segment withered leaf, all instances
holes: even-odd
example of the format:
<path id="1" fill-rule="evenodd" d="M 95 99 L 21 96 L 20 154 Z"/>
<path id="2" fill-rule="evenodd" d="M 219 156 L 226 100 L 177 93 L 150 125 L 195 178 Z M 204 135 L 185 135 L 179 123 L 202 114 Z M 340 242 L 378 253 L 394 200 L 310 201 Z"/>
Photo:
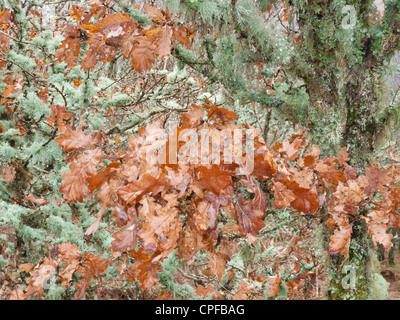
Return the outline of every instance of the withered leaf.
<path id="1" fill-rule="evenodd" d="M 16 177 L 16 171 L 14 167 L 12 166 L 7 166 L 4 170 L 2 177 L 4 178 L 7 184 L 9 184 L 14 181 L 14 180 Z"/>
<path id="2" fill-rule="evenodd" d="M 212 252 L 208 252 L 208 258 L 210 266 L 210 271 L 211 269 L 212 274 L 217 275 L 218 281 L 220 281 L 225 273 L 225 266 L 227 261 L 226 260 L 220 253 Z"/>
<path id="3" fill-rule="evenodd" d="M 113 236 L 115 240 L 111 243 L 113 251 L 121 252 L 125 252 L 128 248 L 133 249 L 135 249 L 137 244 L 136 227 L 135 223 L 124 228 L 120 231 L 113 234 Z"/>
<path id="4" fill-rule="evenodd" d="M 106 167 L 108 168 L 103 169 L 100 171 L 95 175 L 87 179 L 88 182 L 90 187 L 90 191 L 92 192 L 97 189 L 100 188 L 103 183 L 107 182 L 118 173 L 116 169 L 120 167 L 122 163 L 118 162 L 112 162 Z"/>
<path id="5" fill-rule="evenodd" d="M 97 62 L 96 53 L 92 50 L 87 50 L 85 53 L 85 57 L 82 59 L 81 66 L 84 71 L 89 71 L 87 70 L 92 69 L 96 66 Z"/>
<path id="6" fill-rule="evenodd" d="M 35 266 L 31 263 L 27 263 L 19 265 L 18 269 L 19 271 L 30 272 L 34 267 Z"/>
<path id="7" fill-rule="evenodd" d="M 37 295 L 40 300 L 44 292 L 43 291 L 44 287 L 56 271 L 57 266 L 57 262 L 46 257 L 43 261 L 30 272 L 30 277 L 28 281 L 28 286 L 26 289 L 26 295 L 28 296 Z"/>
<path id="8" fill-rule="evenodd" d="M 82 129 L 78 127 L 76 131 L 74 131 L 68 127 L 64 134 L 63 132 L 61 135 L 54 139 L 60 146 L 64 148 L 65 151 L 83 149 L 90 145 L 94 142 L 91 135 L 85 135 L 82 131 Z"/>
<path id="9" fill-rule="evenodd" d="M 272 156 L 267 150 L 264 155 L 265 156 L 260 155 L 256 155 L 254 158 L 254 166 L 253 175 L 257 177 L 259 180 L 263 180 L 268 179 L 276 175 L 277 173 L 277 166 L 276 162 L 272 159 Z"/>
<path id="10" fill-rule="evenodd" d="M 176 247 L 176 242 L 178 239 L 179 233 L 182 226 L 178 212 L 177 205 L 178 207 L 177 194 L 168 194 L 164 196 L 166 202 L 163 206 L 155 202 L 154 198 L 147 195 L 144 196 L 140 202 L 142 204 L 142 208 L 138 212 L 138 216 L 143 219 L 140 230 L 137 235 L 143 240 L 142 245 L 145 250 L 149 249 L 155 251 L 159 248 L 163 255 L 166 255 Z"/>
<path id="11" fill-rule="evenodd" d="M 215 290 L 213 286 L 210 284 L 208 284 L 205 288 L 204 286 L 200 284 L 196 289 L 195 291 L 196 295 L 202 297 L 202 298 L 206 298 L 206 297 L 211 295 L 214 291 Z"/>
<path id="12" fill-rule="evenodd" d="M 201 234 L 205 234 L 203 233 L 208 232 L 216 228 L 216 224 L 219 213 L 219 207 L 215 205 L 210 202 L 201 200 L 200 198 L 197 198 L 201 201 L 192 202 L 194 205 L 193 216 L 194 224 L 197 231 Z"/>
<path id="13" fill-rule="evenodd" d="M 218 165 L 213 164 L 210 168 L 204 167 L 206 166 L 201 166 L 197 171 L 197 178 L 198 176 L 197 182 L 193 185 L 203 190 L 212 192 L 217 195 L 223 194 L 228 192 L 227 189 L 232 183 L 230 174 L 226 171 L 219 168 Z"/>
<path id="14" fill-rule="evenodd" d="M 329 248 L 330 246 L 329 253 L 332 254 L 340 253 L 343 255 L 347 255 L 350 244 L 352 231 L 352 225 L 350 224 L 347 226 L 340 226 L 339 229 L 336 229 L 330 239 L 330 241 Z"/>
<path id="15" fill-rule="evenodd" d="M 97 231 L 98 227 L 99 228 L 102 217 L 107 208 L 104 206 L 103 206 L 98 213 L 96 219 L 85 232 L 85 236 L 88 236 Z"/>
<path id="16" fill-rule="evenodd" d="M 155 6 L 150 5 L 146 5 L 145 8 L 145 10 L 149 18 L 156 22 L 160 23 L 164 23 L 165 22 L 165 18 L 163 12 Z"/>
<path id="17" fill-rule="evenodd" d="M 304 156 L 303 162 L 304 160 L 304 165 L 307 167 L 313 168 L 317 162 L 319 158 L 320 152 L 320 150 L 318 146 L 313 146 L 312 149 L 312 151 Z"/>
<path id="18" fill-rule="evenodd" d="M 344 147 L 340 149 L 338 157 L 339 164 L 342 166 L 347 166 L 348 164 L 346 163 L 350 160 L 348 152 L 346 147 Z"/>
<path id="19" fill-rule="evenodd" d="M 75 245 L 68 242 L 58 246 L 60 254 L 60 260 L 67 263 L 65 265 L 60 267 L 61 271 L 59 272 L 61 280 L 61 284 L 65 289 L 71 281 L 74 273 L 78 267 L 80 262 L 81 253 L 79 248 Z"/>
<path id="20" fill-rule="evenodd" d="M 168 189 L 170 185 L 169 180 L 162 173 L 159 178 L 155 178 L 149 174 L 145 174 L 138 180 L 133 182 L 126 186 L 119 189 L 119 193 L 126 202 L 133 202 L 142 195 L 145 194 L 151 193 L 153 196 L 159 193 Z"/>
<path id="21" fill-rule="evenodd" d="M 252 235 L 257 236 L 262 228 L 265 226 L 263 219 L 265 215 L 267 203 L 266 196 L 259 187 L 254 181 L 250 180 L 248 184 L 248 191 L 255 194 L 253 199 L 244 200 L 245 194 L 240 194 L 237 196 L 236 209 L 237 215 L 237 219 L 240 229 L 243 233 Z"/>
<path id="22" fill-rule="evenodd" d="M 79 156 L 70 166 L 70 171 L 63 172 L 62 177 L 63 181 L 60 188 L 60 192 L 64 193 L 64 197 L 67 201 L 78 202 L 76 201 L 82 202 L 84 197 L 91 193 L 87 181 L 87 179 L 91 177 L 97 173 L 96 166 L 100 161 L 102 153 L 100 149 L 96 149 L 94 150 L 89 150 L 85 153 Z"/>
<path id="23" fill-rule="evenodd" d="M 249 296 L 247 295 L 251 294 L 254 288 L 254 285 L 249 283 L 242 279 L 240 279 L 236 293 L 232 296 L 232 300 L 248 300 L 249 298 Z"/>
<path id="24" fill-rule="evenodd" d="M 203 122 L 203 118 L 206 112 L 205 111 L 201 106 L 194 104 L 192 104 L 188 111 L 184 113 L 180 117 L 183 123 L 182 124 L 182 128 L 188 128 L 193 127 Z"/>
<path id="25" fill-rule="evenodd" d="M 150 70 L 155 59 L 155 54 L 154 49 L 157 47 L 153 44 L 154 40 L 148 37 L 140 36 L 135 39 L 137 43 L 133 45 L 130 55 L 132 63 L 132 67 L 139 72 L 146 71 Z"/>
<path id="26" fill-rule="evenodd" d="M 379 168 L 379 163 L 374 166 L 371 165 L 365 169 L 366 177 L 368 180 L 369 184 L 365 191 L 368 195 L 369 194 L 376 192 L 383 192 L 387 189 L 384 186 L 389 184 L 392 180 L 392 178 L 387 175 L 387 170 L 383 170 Z"/>
<path id="27" fill-rule="evenodd" d="M 157 253 L 152 254 L 141 249 L 134 256 L 135 260 L 134 264 L 127 270 L 127 276 L 128 280 L 132 282 L 137 279 L 140 283 L 142 288 L 149 291 L 159 283 L 158 273 L 162 271 L 162 267 L 159 262 L 152 263 L 154 258 Z"/>
<path id="28" fill-rule="evenodd" d="M 287 188 L 286 185 L 278 181 L 277 182 L 273 181 L 274 199 L 274 203 L 275 208 L 280 209 L 290 206 L 290 203 L 296 199 L 292 191 Z"/>
<path id="29" fill-rule="evenodd" d="M 280 284 L 282 280 L 281 276 L 278 274 L 274 276 L 271 276 L 269 279 L 269 289 L 268 296 L 271 297 L 276 297 L 278 294 L 280 290 Z"/>
<path id="30" fill-rule="evenodd" d="M 278 150 L 281 153 L 285 153 L 290 161 L 294 160 L 298 158 L 300 151 L 303 147 L 305 143 L 305 140 L 303 136 L 297 136 L 294 138 L 293 136 L 291 139 L 287 139 L 283 141 Z"/>
<path id="31" fill-rule="evenodd" d="M 375 246 L 379 243 L 383 245 L 386 251 L 389 251 L 393 245 L 391 239 L 392 241 L 393 236 L 391 233 L 387 233 L 387 227 L 385 224 L 372 222 L 374 223 L 369 223 L 369 231 L 368 229 L 369 234 L 372 234 L 372 239 Z"/>
<path id="32" fill-rule="evenodd" d="M 39 199 L 34 197 L 32 193 L 28 194 L 30 195 L 24 197 L 24 200 L 28 200 L 40 206 L 44 205 L 50 202 L 45 199 L 39 198 Z"/>

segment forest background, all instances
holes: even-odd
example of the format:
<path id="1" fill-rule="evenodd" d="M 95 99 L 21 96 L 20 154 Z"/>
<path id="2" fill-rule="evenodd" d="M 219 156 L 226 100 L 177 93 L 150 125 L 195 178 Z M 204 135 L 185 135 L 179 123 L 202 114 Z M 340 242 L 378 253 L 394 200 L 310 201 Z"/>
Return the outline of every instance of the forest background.
<path id="1" fill-rule="evenodd" d="M 396 286 L 395 278 L 385 279 L 382 267 L 395 263 L 400 218 L 399 93 L 400 1 L 321 0 L 187 0 L 137 1 L 119 0 L 57 1 L 5 0 L 0 3 L 0 298 L 5 299 L 388 299 L 389 282 Z M 237 174 L 243 163 L 230 163 L 205 157 L 209 163 L 189 162 L 191 148 L 184 148 L 185 137 L 175 141 L 170 134 L 190 130 L 201 137 L 202 132 L 211 132 L 211 138 L 223 132 L 244 131 L 243 136 L 234 142 L 233 151 L 248 160 L 251 154 L 243 147 L 252 131 L 254 169 L 248 174 Z M 147 154 L 163 149 L 165 142 L 177 149 L 180 160 L 163 162 Z M 212 139 L 205 142 L 223 155 L 227 145 Z"/>

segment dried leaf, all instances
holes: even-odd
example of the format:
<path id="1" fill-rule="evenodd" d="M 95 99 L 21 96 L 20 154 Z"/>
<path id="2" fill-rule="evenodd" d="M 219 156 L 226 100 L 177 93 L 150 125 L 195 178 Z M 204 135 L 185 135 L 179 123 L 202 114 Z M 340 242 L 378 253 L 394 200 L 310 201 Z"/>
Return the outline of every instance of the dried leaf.
<path id="1" fill-rule="evenodd" d="M 14 167 L 12 166 L 7 166 L 4 170 L 2 177 L 4 178 L 7 184 L 9 184 L 14 181 L 14 180 L 16 177 L 16 171 Z"/>
<path id="2" fill-rule="evenodd" d="M 254 198 L 252 199 L 244 200 L 245 194 L 239 194 L 237 197 L 236 208 L 237 216 L 237 220 L 241 231 L 245 234 L 249 234 L 255 236 L 259 235 L 260 230 L 266 225 L 263 221 L 266 212 L 267 200 L 266 196 L 259 187 L 253 180 L 249 180 L 247 189 L 250 193 L 254 193 Z"/>
<path id="3" fill-rule="evenodd" d="M 351 224 L 347 226 L 340 226 L 339 229 L 336 229 L 330 239 L 330 241 L 329 248 L 330 246 L 329 253 L 332 254 L 340 253 L 343 255 L 347 255 L 350 244 L 352 231 L 352 226 Z"/>
<path id="4" fill-rule="evenodd" d="M 220 169 L 217 165 L 213 164 L 210 169 L 202 165 L 197 171 L 197 178 L 198 176 L 197 182 L 193 185 L 205 191 L 209 191 L 217 195 L 225 193 L 226 195 L 228 187 L 232 184 L 230 175 L 227 171 Z"/>
<path id="5" fill-rule="evenodd" d="M 145 8 L 145 10 L 147 14 L 147 16 L 155 22 L 162 23 L 163 23 L 167 20 L 165 20 L 163 12 L 155 6 L 150 5 L 146 5 Z"/>
<path id="6" fill-rule="evenodd" d="M 232 296 L 232 300 L 248 300 L 249 298 L 249 296 L 247 295 L 251 294 L 254 288 L 254 285 L 252 284 L 247 283 L 245 280 L 241 279 L 240 278 L 237 290 L 234 296 Z"/>
<path id="7" fill-rule="evenodd" d="M 24 197 L 24 200 L 28 200 L 40 206 L 44 205 L 49 203 L 50 202 L 45 199 L 39 198 L 40 199 L 35 198 L 31 192 L 29 195 Z"/>
<path id="8" fill-rule="evenodd" d="M 93 140 L 91 135 L 86 135 L 82 132 L 81 128 L 78 127 L 76 131 L 74 131 L 69 128 L 63 133 L 58 137 L 54 139 L 60 146 L 64 148 L 65 151 L 83 149 L 90 145 L 92 145 L 94 141 Z"/>
<path id="9" fill-rule="evenodd" d="M 271 276 L 269 279 L 269 289 L 268 296 L 271 297 L 276 297 L 278 294 L 280 290 L 280 284 L 282 280 L 281 276 L 278 274 L 279 275 Z"/>
<path id="10" fill-rule="evenodd" d="M 82 202 L 84 196 L 90 195 L 90 190 L 88 185 L 87 180 L 93 176 L 97 173 L 96 166 L 100 161 L 102 153 L 100 149 L 93 150 L 89 150 L 84 154 L 79 156 L 70 166 L 70 171 L 65 171 L 62 175 L 63 182 L 62 183 L 59 192 L 64 193 L 64 197 L 67 201 L 78 202 L 76 201 Z"/>

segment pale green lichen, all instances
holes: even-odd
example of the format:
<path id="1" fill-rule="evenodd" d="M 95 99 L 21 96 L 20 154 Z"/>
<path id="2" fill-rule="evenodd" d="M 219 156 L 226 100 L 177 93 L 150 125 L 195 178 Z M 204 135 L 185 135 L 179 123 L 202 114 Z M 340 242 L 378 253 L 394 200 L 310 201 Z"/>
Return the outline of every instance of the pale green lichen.
<path id="1" fill-rule="evenodd" d="M 7 258 L 6 260 L 3 256 L 4 255 L 0 255 L 0 267 L 4 267 L 8 265 L 9 262 Z"/>
<path id="2" fill-rule="evenodd" d="M 21 95 L 18 99 L 18 101 L 24 113 L 31 117 L 36 121 L 37 121 L 43 116 L 49 116 L 51 113 L 49 106 L 42 101 L 35 92 L 32 91 L 27 93 L 26 97 Z"/>
<path id="3" fill-rule="evenodd" d="M 185 298 L 193 297 L 195 293 L 193 287 L 188 284 L 182 284 L 182 285 L 174 283 L 174 275 L 177 270 L 182 263 L 180 259 L 176 255 L 176 249 L 170 253 L 166 259 L 162 263 L 163 271 L 158 274 L 161 282 L 165 288 L 171 290 L 174 296 L 179 296 Z"/>
<path id="4" fill-rule="evenodd" d="M 29 57 L 25 55 L 20 54 L 14 51 L 8 51 L 8 56 L 11 61 L 15 62 L 17 68 L 20 73 L 22 67 L 26 71 L 31 72 L 36 68 L 36 64 L 34 58 Z"/>
<path id="5" fill-rule="evenodd" d="M 107 99 L 109 100 L 104 104 L 108 107 L 109 106 L 122 106 L 128 104 L 132 102 L 132 98 L 128 95 L 123 93 L 117 93 L 119 94 L 115 94 L 111 99 Z"/>
<path id="6" fill-rule="evenodd" d="M 104 125 L 106 122 L 106 118 L 103 117 L 100 113 L 96 113 L 93 117 L 90 117 L 90 122 L 93 129 L 101 129 Z"/>
<path id="7" fill-rule="evenodd" d="M 368 296 L 368 300 L 387 300 L 388 298 L 388 294 L 389 284 L 381 274 L 377 273 L 376 273 L 372 275 L 369 285 Z"/>

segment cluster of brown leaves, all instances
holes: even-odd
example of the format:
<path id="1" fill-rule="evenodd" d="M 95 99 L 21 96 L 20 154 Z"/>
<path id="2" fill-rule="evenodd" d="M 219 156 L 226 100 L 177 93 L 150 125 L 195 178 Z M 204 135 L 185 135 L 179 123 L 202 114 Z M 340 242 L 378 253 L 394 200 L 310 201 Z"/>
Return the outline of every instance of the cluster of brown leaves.
<path id="1" fill-rule="evenodd" d="M 162 270 L 161 262 L 177 247 L 178 257 L 190 265 L 195 261 L 196 255 L 200 250 L 207 253 L 209 268 L 204 272 L 220 281 L 226 273 L 226 265 L 236 251 L 235 243 L 230 239 L 244 237 L 256 244 L 259 232 L 265 226 L 264 219 L 268 203 L 267 193 L 271 194 L 275 208 L 291 208 L 293 212 L 313 216 L 323 215 L 326 208 L 329 216 L 326 223 L 334 231 L 330 243 L 330 253 L 348 255 L 353 223 L 356 219 L 366 219 L 374 243 L 382 243 L 386 249 L 390 249 L 392 236 L 386 232 L 390 226 L 399 227 L 399 198 L 400 168 L 393 165 L 385 170 L 376 165 L 367 167 L 363 176 L 348 164 L 349 158 L 345 148 L 341 149 L 339 156 L 320 159 L 319 147 L 306 144 L 305 134 L 301 132 L 269 148 L 260 136 L 254 136 L 254 171 L 247 175 L 238 175 L 237 170 L 243 163 L 205 163 L 182 161 L 192 156 L 193 148 L 187 148 L 187 139 L 177 139 L 163 128 L 160 122 L 154 122 L 139 130 L 139 136 L 130 136 L 128 153 L 117 155 L 107 153 L 108 137 L 100 132 L 86 134 L 80 129 L 67 128 L 56 140 L 69 154 L 70 170 L 62 174 L 63 182 L 60 189 L 68 203 L 97 197 L 102 205 L 96 220 L 86 232 L 86 236 L 96 232 L 106 208 L 112 208 L 117 229 L 112 243 L 113 259 L 128 256 L 135 260 L 129 267 L 123 262 L 120 273 L 132 281 L 139 280 L 143 289 L 149 290 L 159 286 L 158 272 Z M 209 104 L 201 106 L 195 105 L 181 116 L 181 123 L 174 131 L 178 134 L 190 129 L 198 133 L 202 130 L 253 129 L 248 125 L 235 125 L 236 116 L 232 111 Z M 85 277 L 78 284 L 79 290 L 76 297 L 82 297 L 92 276 L 98 276 L 108 265 L 93 256 L 84 258 L 78 253 L 71 255 L 62 252 L 74 252 L 78 249 L 68 244 L 61 246 L 61 260 L 67 263 L 62 275 L 63 283 L 67 284 L 76 268 L 89 268 L 78 272 Z M 258 275 L 254 278 L 270 284 L 269 297 L 277 296 L 282 278 L 278 275 L 271 277 L 262 277 Z M 234 297 L 245 298 L 250 291 L 251 285 L 243 280 Z M 171 160 L 168 151 L 174 144 L 179 155 L 177 162 Z M 27 294 L 40 294 L 40 288 L 27 290 Z M 39 268 L 29 286 L 42 274 Z M 214 290 L 214 298 L 219 298 L 221 293 Z M 202 288 L 201 295 L 207 293 L 210 288 Z M 42 262 L 46 269 L 54 264 Z M 222 160 L 224 149 L 220 148 Z M 309 274 L 304 272 L 299 279 Z M 166 161 L 159 155 L 166 155 Z M 104 166 L 104 159 L 110 162 Z"/>
<path id="2" fill-rule="evenodd" d="M 27 299 L 31 296 L 36 295 L 39 299 L 42 297 L 44 289 L 51 284 L 52 279 L 59 278 L 63 287 L 66 288 L 70 285 L 74 273 L 79 274 L 81 278 L 77 283 L 75 287 L 76 289 L 74 299 L 81 299 L 86 292 L 93 277 L 98 278 L 100 287 L 102 282 L 101 273 L 103 273 L 109 264 L 109 260 L 100 258 L 100 255 L 95 255 L 91 253 L 82 254 L 80 250 L 73 244 L 68 242 L 58 246 L 58 259 L 49 259 L 47 257 L 36 266 L 30 263 L 20 265 L 19 270 L 30 274 L 27 287 L 24 291 L 19 288 L 16 288 L 9 299 L 23 300 Z"/>
<path id="3" fill-rule="evenodd" d="M 400 208 L 397 198 L 399 182 L 399 167 L 394 165 L 386 169 L 379 168 L 379 164 L 365 168 L 365 175 L 357 174 L 357 170 L 348 164 L 349 158 L 345 147 L 341 149 L 338 157 L 331 157 L 319 160 L 319 149 L 316 145 L 303 157 L 299 157 L 298 153 L 305 142 L 304 137 L 299 137 L 295 135 L 285 143 L 276 145 L 273 149 L 286 153 L 286 157 L 292 163 L 296 161 L 297 171 L 286 165 L 286 186 L 293 184 L 290 190 L 274 183 L 275 193 L 275 206 L 279 208 L 289 205 L 298 211 L 314 213 L 326 207 L 330 217 L 326 223 L 334 232 L 330 240 L 330 254 L 340 253 L 347 257 L 352 233 L 352 226 L 355 220 L 364 219 L 369 223 L 369 231 L 375 244 L 380 243 L 388 250 L 392 247 L 391 241 L 392 235 L 386 232 L 391 225 L 398 230 L 400 214 L 396 211 Z M 296 201 L 296 194 L 300 195 Z"/>
<path id="4" fill-rule="evenodd" d="M 81 67 L 86 71 L 93 68 L 99 62 L 110 62 L 120 50 L 125 59 L 131 59 L 132 67 L 139 72 L 150 70 L 156 57 L 163 58 L 169 55 L 177 42 L 188 47 L 190 46 L 189 33 L 186 27 L 173 21 L 168 11 L 164 11 L 154 6 L 146 5 L 145 10 L 147 15 L 154 23 L 144 27 L 124 13 L 107 14 L 106 6 L 93 2 L 90 11 L 86 13 L 83 6 L 75 5 L 70 9 L 70 14 L 77 24 L 68 24 L 65 29 L 66 37 L 56 53 L 57 60 L 67 62 L 69 67 L 77 66 L 82 44 L 84 41 L 89 47 L 80 63 Z M 95 23 L 90 23 L 94 18 L 99 20 Z"/>
<path id="5" fill-rule="evenodd" d="M 15 24 L 15 20 L 14 13 L 5 7 L 1 13 L 0 11 L 0 65 L 0 69 L 6 67 L 8 62 L 7 59 L 7 54 L 9 50 L 12 45 L 12 37 L 8 36 L 8 32 Z M 5 89 L 1 94 L 5 97 L 7 97 L 15 92 L 15 87 L 22 88 L 22 77 L 19 75 L 15 75 L 11 73 L 3 80 L 6 84 Z M 2 98 L 0 103 L 6 103 L 8 98 Z"/>
<path id="6" fill-rule="evenodd" d="M 89 135 L 85 135 L 80 129 L 74 131 L 70 130 L 59 136 L 56 141 L 66 150 L 70 150 L 76 155 L 71 157 L 70 171 L 63 173 L 63 182 L 60 190 L 67 201 L 82 201 L 84 197 L 92 197 L 95 190 L 99 189 L 97 196 L 101 200 L 103 208 L 98 214 L 98 218 L 86 233 L 88 235 L 96 231 L 106 207 L 114 207 L 113 215 L 119 230 L 115 233 L 112 248 L 114 252 L 128 253 L 134 256 L 136 262 L 125 271 L 129 280 L 139 279 L 145 289 L 149 290 L 159 282 L 157 272 L 161 271 L 160 262 L 176 248 L 180 257 L 189 264 L 193 262 L 198 250 L 202 250 L 208 253 L 211 272 L 221 279 L 225 272 L 225 265 L 231 255 L 230 241 L 220 241 L 220 246 L 216 247 L 217 239 L 223 237 L 224 233 L 218 223 L 220 219 L 220 209 L 224 210 L 230 219 L 238 219 L 237 227 L 233 228 L 236 233 L 248 236 L 253 241 L 264 224 L 262 220 L 267 206 L 266 196 L 252 177 L 236 178 L 236 164 L 208 165 L 182 164 L 164 164 L 155 157 L 148 157 L 148 153 L 162 145 L 165 132 L 160 123 L 156 122 L 140 129 L 140 135 L 130 137 L 129 152 L 121 156 L 108 156 L 97 146 L 98 142 Z M 178 132 L 190 128 L 197 130 L 215 128 L 222 130 L 226 128 L 242 128 L 232 124 L 231 120 L 235 120 L 237 115 L 225 109 L 209 105 L 208 116 L 215 124 L 211 125 L 203 121 L 206 111 L 199 106 L 194 106 L 190 111 L 182 115 L 182 125 L 177 128 Z M 232 203 L 234 188 L 238 184 L 245 185 L 249 194 L 254 194 L 254 199 L 245 199 L 245 193 L 236 193 L 237 203 Z M 267 174 L 271 169 L 268 161 L 258 167 L 258 175 Z M 186 142 L 180 141 L 177 150 L 183 156 L 190 154 L 190 149 L 184 147 Z M 107 159 L 112 161 L 108 166 L 104 167 L 102 159 Z M 139 239 L 140 249 L 136 250 Z M 183 209 L 182 203 L 187 203 Z"/>
<path id="7" fill-rule="evenodd" d="M 370 165 L 365 170 L 365 175 L 357 175 L 355 170 L 347 165 L 345 169 L 346 181 L 340 183 L 334 191 L 328 206 L 328 211 L 331 216 L 327 223 L 333 230 L 335 224 L 337 228 L 331 238 L 330 249 L 330 253 L 340 253 L 347 256 L 352 232 L 352 226 L 355 220 L 360 219 L 365 219 L 369 226 L 369 234 L 372 234 L 372 239 L 375 245 L 378 243 L 383 245 L 387 251 L 392 247 L 392 234 L 386 232 L 392 225 L 396 231 L 400 226 L 400 216 L 397 210 L 400 208 L 398 199 L 399 193 L 400 172 L 398 166 L 392 165 L 386 169 L 381 169 L 377 163 L 375 166 Z"/>
<path id="8" fill-rule="evenodd" d="M 145 12 L 153 23 L 146 26 L 140 24 L 125 13 L 120 12 L 110 13 L 106 1 L 90 1 L 90 11 L 86 12 L 84 6 L 74 5 L 70 8 L 69 19 L 73 19 L 75 23 L 66 23 L 60 20 L 57 26 L 57 31 L 62 33 L 66 36 L 50 62 L 40 58 L 34 50 L 28 49 L 26 55 L 35 58 L 36 67 L 34 71 L 29 72 L 15 62 L 10 62 L 7 53 L 17 40 L 17 35 L 15 31 L 20 27 L 16 21 L 14 12 L 6 8 L 0 13 L 0 69 L 13 65 L 18 66 L 19 73 L 8 72 L 4 80 L 6 84 L 5 89 L 1 94 L 1 103 L 13 101 L 12 95 L 17 96 L 24 86 L 25 77 L 31 78 L 35 80 L 33 84 L 38 88 L 42 85 L 47 84 L 40 91 L 39 96 L 46 104 L 50 85 L 45 83 L 48 76 L 48 68 L 56 61 L 68 63 L 67 71 L 79 64 L 83 70 L 87 71 L 94 68 L 98 62 L 109 62 L 120 53 L 124 59 L 130 59 L 133 68 L 139 72 L 150 70 L 156 58 L 164 58 L 170 55 L 178 42 L 190 49 L 192 33 L 188 28 L 173 20 L 170 13 L 149 5 L 144 6 Z M 41 34 L 33 25 L 27 32 L 31 39 Z M 42 14 L 36 10 L 31 9 L 32 19 L 41 20 Z M 81 80 L 75 79 L 74 84 L 79 87 Z M 82 58 L 83 48 L 87 48 Z"/>
<path id="9" fill-rule="evenodd" d="M 7 65 L 7 61 L 5 60 L 5 56 L 11 44 L 11 40 L 3 33 L 0 33 L 0 69 Z M 0 31 L 6 31 L 9 27 L 10 22 L 14 20 L 13 14 L 11 13 L 9 9 L 5 8 L 4 8 L 2 12 L 0 12 Z"/>

